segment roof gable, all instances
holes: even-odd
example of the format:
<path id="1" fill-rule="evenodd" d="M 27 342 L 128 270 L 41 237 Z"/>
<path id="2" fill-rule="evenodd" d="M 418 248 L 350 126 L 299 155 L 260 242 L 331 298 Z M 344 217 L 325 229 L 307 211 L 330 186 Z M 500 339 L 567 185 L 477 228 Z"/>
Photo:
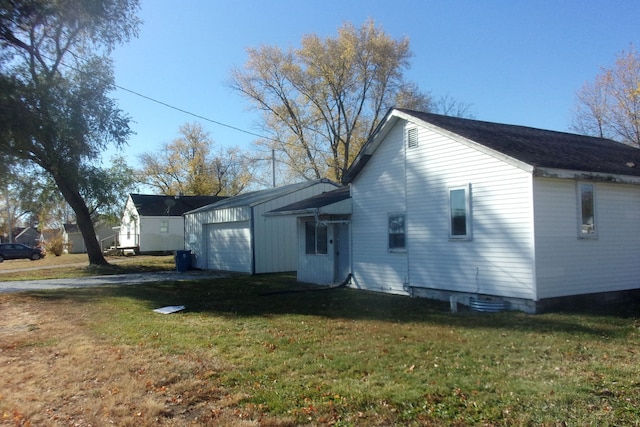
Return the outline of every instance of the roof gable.
<path id="1" fill-rule="evenodd" d="M 135 206 L 137 211 L 140 216 L 182 216 L 185 212 L 226 199 L 225 197 L 219 196 L 177 196 L 157 195 L 135 194 L 130 194 L 132 200 Z"/>
<path id="2" fill-rule="evenodd" d="M 484 147 L 536 168 L 558 169 L 596 173 L 636 176 L 640 176 L 640 149 L 607 139 L 520 126 L 480 121 L 440 115 L 403 109 L 394 109 L 389 112 L 374 135 L 365 145 L 347 173 L 345 182 L 350 182 L 364 166 L 388 131 L 399 118 L 416 122 L 435 131 L 459 137 L 467 141 Z"/>

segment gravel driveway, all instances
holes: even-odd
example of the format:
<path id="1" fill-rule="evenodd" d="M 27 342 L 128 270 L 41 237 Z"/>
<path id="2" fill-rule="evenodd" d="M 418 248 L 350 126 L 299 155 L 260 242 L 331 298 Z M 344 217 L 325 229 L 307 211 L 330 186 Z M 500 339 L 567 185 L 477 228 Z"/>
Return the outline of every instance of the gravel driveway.
<path id="1" fill-rule="evenodd" d="M 175 281 L 189 281 L 213 278 L 225 277 L 227 275 L 212 271 L 205 271 L 193 270 L 195 271 L 179 272 L 171 271 L 163 272 L 109 275 L 75 278 L 40 280 L 13 281 L 0 282 L 0 293 L 38 290 L 68 288 L 95 287 L 105 285 L 126 285 L 152 282 Z"/>

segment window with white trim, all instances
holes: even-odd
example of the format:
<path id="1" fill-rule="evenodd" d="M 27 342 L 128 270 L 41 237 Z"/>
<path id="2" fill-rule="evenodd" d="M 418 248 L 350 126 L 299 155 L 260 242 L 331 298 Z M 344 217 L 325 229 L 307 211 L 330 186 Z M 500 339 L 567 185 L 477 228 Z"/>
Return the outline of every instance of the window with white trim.
<path id="1" fill-rule="evenodd" d="M 471 185 L 449 188 L 449 214 L 450 238 L 455 239 L 471 239 Z"/>
<path id="2" fill-rule="evenodd" d="M 595 184 L 579 182 L 577 185 L 579 217 L 579 237 L 597 237 L 595 194 Z"/>
<path id="3" fill-rule="evenodd" d="M 323 224 L 312 221 L 307 221 L 305 224 L 305 253 L 309 255 L 325 255 L 328 253 L 327 236 L 327 226 Z"/>
<path id="4" fill-rule="evenodd" d="M 406 227 L 405 214 L 403 213 L 388 214 L 388 247 L 389 251 L 402 251 L 406 250 Z"/>

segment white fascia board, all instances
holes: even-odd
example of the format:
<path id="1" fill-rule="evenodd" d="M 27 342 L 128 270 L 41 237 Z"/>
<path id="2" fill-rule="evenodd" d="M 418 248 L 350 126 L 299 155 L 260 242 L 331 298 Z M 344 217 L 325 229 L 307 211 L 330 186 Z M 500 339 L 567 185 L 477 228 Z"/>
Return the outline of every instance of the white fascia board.
<path id="1" fill-rule="evenodd" d="M 632 184 L 640 184 L 640 177 L 627 175 L 594 172 L 569 170 L 552 168 L 536 168 L 533 175 L 537 177 L 567 179 L 606 182 Z"/>

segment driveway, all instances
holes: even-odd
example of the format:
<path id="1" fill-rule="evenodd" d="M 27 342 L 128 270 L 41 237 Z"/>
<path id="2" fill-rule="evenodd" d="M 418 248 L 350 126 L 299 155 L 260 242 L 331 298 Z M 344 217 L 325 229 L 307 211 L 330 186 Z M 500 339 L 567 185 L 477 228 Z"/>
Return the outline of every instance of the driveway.
<path id="1" fill-rule="evenodd" d="M 95 287 L 107 285 L 127 285 L 154 282 L 177 281 L 189 281 L 223 277 L 228 275 L 219 272 L 194 270 L 195 271 L 179 272 L 171 271 L 161 272 L 128 274 L 96 276 L 88 277 L 59 279 L 15 281 L 0 282 L 0 293 L 26 291 L 68 288 Z"/>

